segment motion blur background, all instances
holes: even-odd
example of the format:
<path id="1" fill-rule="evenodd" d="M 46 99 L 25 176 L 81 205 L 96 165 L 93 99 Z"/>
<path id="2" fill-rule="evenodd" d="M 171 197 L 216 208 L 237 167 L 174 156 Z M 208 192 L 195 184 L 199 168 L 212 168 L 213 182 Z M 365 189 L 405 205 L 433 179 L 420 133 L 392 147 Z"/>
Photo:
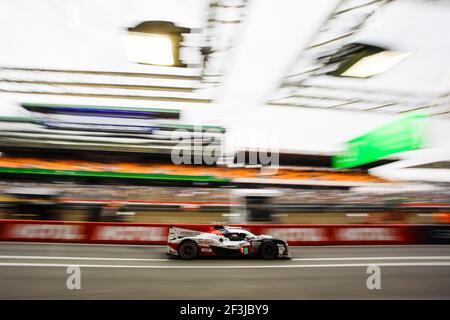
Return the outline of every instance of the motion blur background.
<path id="1" fill-rule="evenodd" d="M 369 223 L 444 224 L 450 222 L 450 40 L 450 2 L 441 0 L 317 0 L 313 1 L 179 0 L 92 0 L 88 1 L 50 0 L 2 0 L 0 4 L 0 219 L 174 223 Z M 174 163 L 174 154 L 182 154 L 189 163 Z M 213 157 L 212 162 L 202 157 L 206 152 Z M 263 161 L 269 150 L 271 162 Z"/>

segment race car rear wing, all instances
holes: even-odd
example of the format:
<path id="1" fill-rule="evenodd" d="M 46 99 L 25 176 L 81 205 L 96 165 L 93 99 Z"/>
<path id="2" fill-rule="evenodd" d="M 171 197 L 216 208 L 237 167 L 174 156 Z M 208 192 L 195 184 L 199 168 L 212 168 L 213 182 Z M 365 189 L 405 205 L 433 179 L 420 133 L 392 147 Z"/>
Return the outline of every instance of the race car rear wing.
<path id="1" fill-rule="evenodd" d="M 169 229 L 168 235 L 168 239 L 169 241 L 186 237 L 190 237 L 198 235 L 202 233 L 201 231 L 193 230 L 182 228 L 176 227 L 174 226 L 170 226 Z"/>

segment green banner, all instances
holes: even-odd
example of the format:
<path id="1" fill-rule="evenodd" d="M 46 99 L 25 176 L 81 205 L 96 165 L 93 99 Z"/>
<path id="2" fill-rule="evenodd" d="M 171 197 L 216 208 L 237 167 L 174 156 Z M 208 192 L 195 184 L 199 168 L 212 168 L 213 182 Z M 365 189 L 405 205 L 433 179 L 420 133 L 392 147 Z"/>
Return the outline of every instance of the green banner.
<path id="1" fill-rule="evenodd" d="M 346 149 L 343 153 L 332 157 L 332 165 L 336 168 L 349 168 L 365 164 L 376 161 L 390 155 L 400 152 L 418 149 L 422 147 L 424 142 L 425 120 L 427 115 L 419 113 L 412 113 L 406 115 L 368 133 L 351 140 L 346 143 Z"/>
<path id="2" fill-rule="evenodd" d="M 55 170 L 32 168 L 18 168 L 0 167 L 0 173 L 26 174 L 45 175 L 68 176 L 88 177 L 103 178 L 139 179 L 154 180 L 175 180 L 184 181 L 207 182 L 230 182 L 230 178 L 217 178 L 213 176 L 176 175 L 168 174 L 158 174 L 136 173 L 96 171 L 89 171 L 59 170 Z"/>

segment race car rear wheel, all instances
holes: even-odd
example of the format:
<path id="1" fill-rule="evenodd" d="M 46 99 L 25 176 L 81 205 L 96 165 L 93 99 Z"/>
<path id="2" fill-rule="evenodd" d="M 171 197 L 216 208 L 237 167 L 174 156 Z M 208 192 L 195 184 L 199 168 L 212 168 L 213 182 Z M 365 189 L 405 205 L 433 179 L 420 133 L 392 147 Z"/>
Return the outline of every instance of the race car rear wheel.
<path id="1" fill-rule="evenodd" d="M 197 257 L 198 249 L 197 244 L 192 241 L 185 241 L 180 244 L 178 251 L 180 258 L 184 259 L 185 260 L 191 260 Z"/>
<path id="2" fill-rule="evenodd" d="M 260 245 L 260 254 L 263 259 L 270 260 L 276 259 L 278 256 L 278 248 L 277 244 L 272 241 L 266 241 Z"/>

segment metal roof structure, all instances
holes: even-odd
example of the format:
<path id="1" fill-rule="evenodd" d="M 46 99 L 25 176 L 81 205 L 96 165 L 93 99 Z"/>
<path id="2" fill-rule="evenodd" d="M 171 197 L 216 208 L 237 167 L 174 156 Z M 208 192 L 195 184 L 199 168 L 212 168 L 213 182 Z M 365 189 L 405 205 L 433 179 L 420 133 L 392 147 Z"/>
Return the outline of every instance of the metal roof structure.
<path id="1" fill-rule="evenodd" d="M 268 102 L 271 105 L 326 109 L 331 110 L 345 110 L 369 112 L 402 113 L 417 110 L 422 110 L 432 115 L 450 118 L 450 83 L 444 83 L 437 95 L 389 87 L 373 86 L 372 80 L 333 76 L 328 74 L 332 58 L 340 52 L 347 46 L 353 43 L 359 32 L 374 23 L 382 10 L 394 3 L 399 4 L 399 0 L 344 0 L 339 2 L 320 29 L 306 47 L 289 66 L 283 77 L 279 86 Z M 450 17 L 450 7 L 444 7 L 448 13 Z"/>
<path id="2" fill-rule="evenodd" d="M 207 12 L 202 28 L 191 28 L 191 33 L 184 34 L 180 51 L 181 59 L 186 63 L 186 68 L 174 67 L 148 67 L 146 72 L 135 72 L 136 68 L 121 68 L 114 70 L 97 70 L 48 68 L 21 66 L 0 66 L 0 92 L 10 93 L 55 96 L 65 96 L 95 98 L 106 98 L 122 100 L 134 100 L 149 101 L 157 103 L 183 103 L 191 105 L 202 105 L 211 103 L 213 98 L 213 88 L 220 84 L 225 71 L 227 62 L 236 40 L 237 30 L 244 17 L 247 6 L 247 0 L 210 0 Z M 116 45 L 120 48 L 120 43 Z"/>
<path id="3" fill-rule="evenodd" d="M 182 109 L 188 106 L 205 107 L 213 102 L 214 88 L 220 85 L 236 42 L 237 30 L 246 14 L 247 0 L 203 0 L 203 8 L 199 2 L 191 12 L 206 8 L 206 14 L 188 19 L 193 25 L 180 25 L 185 32 L 180 45 L 180 59 L 185 67 L 145 65 L 116 60 L 117 67 L 100 66 L 95 69 L 84 69 L 67 57 L 63 57 L 70 67 L 64 68 L 57 64 L 7 65 L 0 65 L 0 93 L 21 94 L 21 99 L 16 102 L 23 107 L 23 117 L 1 117 L 0 147 L 44 148 L 112 151 L 146 153 L 151 152 L 169 154 L 180 143 L 173 139 L 175 136 L 184 138 L 183 150 L 198 151 L 204 150 L 207 138 L 211 145 L 220 145 L 225 131 L 223 127 L 211 125 L 195 125 L 185 122 Z M 105 24 L 99 19 L 91 19 L 91 28 L 106 29 L 114 40 L 111 45 L 114 50 L 120 53 L 123 45 L 120 41 L 120 35 L 128 29 L 109 22 Z M 34 102 L 39 95 L 49 97 L 51 103 Z M 63 96 L 73 98 L 76 103 L 61 102 Z M 91 103 L 85 102 L 80 98 L 89 98 Z M 135 107 L 143 104 L 149 102 L 147 107 Z M 54 43 L 55 51 L 62 46 Z M 135 12 L 132 19 L 139 19 Z M 102 56 L 101 52 L 90 53 Z M 89 8 L 95 12 L 95 6 Z"/>

